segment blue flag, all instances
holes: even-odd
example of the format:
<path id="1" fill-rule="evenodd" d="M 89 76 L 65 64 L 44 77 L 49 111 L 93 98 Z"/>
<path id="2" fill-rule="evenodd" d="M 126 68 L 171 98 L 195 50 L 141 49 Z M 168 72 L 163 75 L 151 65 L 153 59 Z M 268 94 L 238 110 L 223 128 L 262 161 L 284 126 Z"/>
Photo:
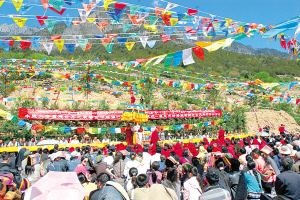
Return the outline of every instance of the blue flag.
<path id="1" fill-rule="evenodd" d="M 174 67 L 179 65 L 181 63 L 182 57 L 182 51 L 178 51 L 180 52 L 175 52 L 174 56 L 173 65 Z"/>
<path id="2" fill-rule="evenodd" d="M 64 44 L 67 50 L 71 53 L 73 53 L 75 46 L 75 44 Z"/>

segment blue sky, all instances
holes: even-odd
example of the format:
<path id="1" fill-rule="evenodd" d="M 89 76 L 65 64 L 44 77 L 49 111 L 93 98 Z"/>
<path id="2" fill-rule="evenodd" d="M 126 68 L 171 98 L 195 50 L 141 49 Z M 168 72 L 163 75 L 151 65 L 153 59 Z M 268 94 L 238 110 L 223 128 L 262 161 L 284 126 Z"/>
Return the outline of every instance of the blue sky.
<path id="1" fill-rule="evenodd" d="M 284 1 L 280 0 L 209 0 L 172 0 L 171 2 L 190 8 L 220 16 L 240 21 L 245 22 L 269 25 L 274 25 L 294 17 L 300 15 L 300 0 L 288 0 Z M 247 38 L 237 41 L 245 45 L 250 45 L 256 48 L 273 48 L 282 51 L 286 51 L 280 47 L 280 43 L 261 38 L 258 34 L 253 38 Z M 36 4 L 41 6 L 35 6 L 29 11 L 24 14 L 26 15 L 39 15 L 54 16 L 61 16 L 49 9 L 46 13 L 39 0 L 24 0 L 23 4 Z M 3 16 L 11 14 L 18 14 L 13 5 L 11 2 L 5 2 L 0 9 L 0 24 L 6 23 L 10 24 L 14 23 L 12 19 Z M 154 7 L 154 5 L 164 8 L 167 6 L 167 2 L 155 0 L 125 0 L 121 2 L 135 4 L 145 6 Z M 79 15 L 76 9 L 67 9 L 63 16 L 75 17 Z M 26 23 L 27 26 L 40 26 L 37 20 L 28 20 Z M 186 8 L 180 6 L 170 10 L 183 13 L 186 12 Z M 69 8 L 84 8 L 81 6 L 69 6 L 64 3 L 64 7 Z M 295 30 L 285 32 L 289 35 L 293 37 Z M 208 17 L 210 16 L 199 12 L 197 15 Z M 103 5 L 101 1 L 98 5 Z M 300 40 L 300 34 L 297 39 Z M 88 0 L 85 0 L 87 4 Z"/>

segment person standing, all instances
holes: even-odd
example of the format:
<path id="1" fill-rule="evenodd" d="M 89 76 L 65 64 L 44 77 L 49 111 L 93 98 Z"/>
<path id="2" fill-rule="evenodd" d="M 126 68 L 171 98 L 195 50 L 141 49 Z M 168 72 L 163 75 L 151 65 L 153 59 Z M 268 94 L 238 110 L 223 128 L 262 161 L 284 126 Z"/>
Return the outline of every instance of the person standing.
<path id="1" fill-rule="evenodd" d="M 157 140 L 158 142 L 159 140 L 157 129 L 154 129 L 156 130 L 152 132 L 151 137 L 150 144 L 156 144 Z"/>
<path id="2" fill-rule="evenodd" d="M 221 125 L 220 129 L 221 128 L 219 132 L 219 139 L 222 145 L 223 144 L 226 142 L 224 140 L 225 132 L 222 127 Z"/>
<path id="3" fill-rule="evenodd" d="M 140 104 L 142 105 L 144 101 L 144 99 L 142 95 L 140 98 Z"/>
<path id="4" fill-rule="evenodd" d="M 133 94 L 132 93 L 131 100 L 131 105 L 134 105 L 135 103 L 135 98 Z"/>
<path id="5" fill-rule="evenodd" d="M 126 135 L 127 146 L 128 145 L 132 145 L 132 133 L 131 126 L 129 123 L 128 126 L 127 126 L 125 131 Z"/>
<path id="6" fill-rule="evenodd" d="M 282 124 L 281 125 L 279 128 L 280 135 L 286 134 L 285 133 L 286 131 L 285 126 L 286 125 Z"/>

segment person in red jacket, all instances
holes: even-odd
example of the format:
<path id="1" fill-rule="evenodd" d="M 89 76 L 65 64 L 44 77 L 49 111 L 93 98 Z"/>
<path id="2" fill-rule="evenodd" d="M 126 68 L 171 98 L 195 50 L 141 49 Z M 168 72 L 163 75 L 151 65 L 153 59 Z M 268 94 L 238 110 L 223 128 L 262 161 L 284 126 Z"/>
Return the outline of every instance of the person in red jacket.
<path id="1" fill-rule="evenodd" d="M 285 125 L 283 124 L 281 124 L 280 128 L 279 126 L 279 131 L 281 135 L 285 133 L 286 132 Z"/>
<path id="2" fill-rule="evenodd" d="M 158 132 L 156 128 L 155 131 L 152 132 L 151 137 L 150 144 L 156 144 L 157 141 L 159 141 Z"/>

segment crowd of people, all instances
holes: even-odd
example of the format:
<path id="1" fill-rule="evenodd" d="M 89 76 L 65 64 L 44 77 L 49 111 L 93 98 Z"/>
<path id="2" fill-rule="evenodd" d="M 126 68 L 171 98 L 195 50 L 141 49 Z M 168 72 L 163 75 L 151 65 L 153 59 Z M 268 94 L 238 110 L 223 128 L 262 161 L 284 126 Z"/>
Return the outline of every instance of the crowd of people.
<path id="1" fill-rule="evenodd" d="M 225 131 L 221 128 L 218 139 L 211 139 L 204 137 L 200 143 L 184 143 L 180 142 L 160 144 L 156 141 L 158 133 L 152 134 L 150 144 L 141 145 L 137 143 L 125 145 L 121 143 L 116 145 L 107 145 L 102 148 L 90 145 L 79 147 L 69 147 L 63 148 L 56 144 L 53 150 L 39 148 L 36 152 L 31 152 L 22 147 L 18 153 L 2 152 L 0 162 L 0 199 L 24 199 L 24 182 L 29 182 L 28 186 L 32 186 L 50 171 L 59 172 L 76 172 L 79 181 L 86 190 L 85 200 L 104 199 L 131 199 L 135 200 L 150 199 L 169 199 L 200 200 L 212 199 L 216 200 L 243 199 L 300 199 L 299 185 L 300 181 L 300 141 L 298 135 L 282 132 L 278 135 L 273 135 L 268 137 L 252 136 L 241 139 L 237 138 L 225 138 Z"/>

